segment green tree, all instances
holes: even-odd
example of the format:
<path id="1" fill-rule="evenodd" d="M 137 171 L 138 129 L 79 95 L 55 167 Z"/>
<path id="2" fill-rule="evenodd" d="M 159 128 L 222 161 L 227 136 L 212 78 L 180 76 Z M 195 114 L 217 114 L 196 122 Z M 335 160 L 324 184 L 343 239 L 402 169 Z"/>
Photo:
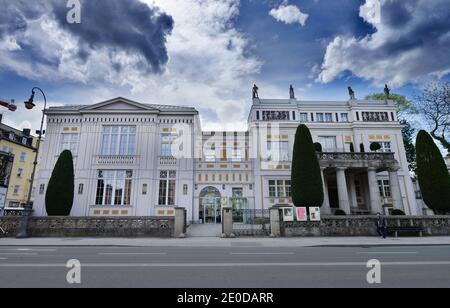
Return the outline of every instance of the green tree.
<path id="1" fill-rule="evenodd" d="M 391 93 L 393 94 L 390 94 L 388 99 L 393 101 L 395 103 L 397 111 L 400 117 L 402 117 L 406 113 L 415 112 L 416 110 L 412 103 L 404 96 L 403 95 L 395 94 Z M 379 100 L 383 101 L 386 99 L 386 95 L 383 93 L 375 93 L 365 97 L 366 100 Z"/>
<path id="2" fill-rule="evenodd" d="M 437 214 L 444 214 L 450 211 L 450 175 L 441 153 L 431 136 L 426 131 L 422 130 L 418 134 L 416 143 L 417 151 L 417 171 L 418 179 L 425 204 Z"/>
<path id="3" fill-rule="evenodd" d="M 397 94 L 390 94 L 389 99 L 390 100 L 394 101 L 400 121 L 400 122 L 404 127 L 402 130 L 403 139 L 408 163 L 409 163 L 409 168 L 412 172 L 416 170 L 416 150 L 415 146 L 414 141 L 415 130 L 411 123 L 406 120 L 405 116 L 408 114 L 417 112 L 417 110 L 409 100 L 404 96 Z M 365 97 L 370 100 L 385 100 L 385 93 L 376 93 Z"/>
<path id="4" fill-rule="evenodd" d="M 372 142 L 370 145 L 370 149 L 372 152 L 376 152 L 380 150 L 382 148 L 380 143 L 376 142 Z"/>
<path id="5" fill-rule="evenodd" d="M 45 199 L 46 205 L 46 211 L 49 216 L 69 216 L 73 205 L 74 193 L 74 176 L 73 157 L 71 152 L 65 149 L 61 154 L 55 166 L 50 179 L 46 193 Z"/>
<path id="6" fill-rule="evenodd" d="M 409 122 L 405 120 L 401 120 L 400 123 L 404 126 L 402 130 L 403 141 L 405 146 L 406 153 L 408 164 L 409 162 L 409 167 L 410 171 L 415 172 L 416 172 L 417 167 L 416 158 L 416 147 L 414 143 L 414 138 L 416 131 L 413 127 Z"/>
<path id="7" fill-rule="evenodd" d="M 321 172 L 317 154 L 315 150 L 312 138 L 310 131 L 306 125 L 300 125 L 297 130 L 295 138 L 291 177 L 293 203 L 298 207 L 321 207 L 324 201 L 324 195 Z"/>

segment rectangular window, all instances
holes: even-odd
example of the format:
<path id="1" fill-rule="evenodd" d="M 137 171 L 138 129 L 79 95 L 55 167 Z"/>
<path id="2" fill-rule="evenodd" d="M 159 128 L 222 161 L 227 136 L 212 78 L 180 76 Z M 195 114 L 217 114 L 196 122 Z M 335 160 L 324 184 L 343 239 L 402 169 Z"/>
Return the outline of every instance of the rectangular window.
<path id="1" fill-rule="evenodd" d="M 233 149 L 232 152 L 232 162 L 241 162 L 242 160 L 242 151 L 239 149 Z"/>
<path id="2" fill-rule="evenodd" d="M 178 137 L 178 135 L 165 133 L 166 134 L 161 134 L 161 151 L 160 155 L 163 157 L 174 157 L 178 154 L 175 146 L 175 142 Z"/>
<path id="3" fill-rule="evenodd" d="M 318 123 L 319 122 L 324 122 L 324 114 L 322 113 L 317 113 L 316 118 Z"/>
<path id="4" fill-rule="evenodd" d="M 20 157 L 19 158 L 21 162 L 25 162 L 26 158 L 26 153 L 25 152 L 21 152 Z"/>
<path id="5" fill-rule="evenodd" d="M 341 113 L 340 118 L 341 122 L 349 122 L 349 120 L 348 113 Z"/>
<path id="6" fill-rule="evenodd" d="M 212 148 L 206 148 L 204 151 L 204 157 L 206 162 L 216 162 L 217 160 L 216 149 L 214 144 L 210 147 Z"/>
<path id="7" fill-rule="evenodd" d="M 232 198 L 243 198 L 243 188 L 232 188 Z"/>
<path id="8" fill-rule="evenodd" d="M 336 152 L 337 150 L 337 145 L 336 136 L 320 136 L 318 137 L 318 141 L 322 146 L 323 153 L 324 152 Z"/>
<path id="9" fill-rule="evenodd" d="M 391 153 L 392 151 L 391 146 L 391 142 L 382 142 L 380 143 L 381 147 L 381 152 L 386 153 Z"/>
<path id="10" fill-rule="evenodd" d="M 23 174 L 23 169 L 21 168 L 19 168 L 17 172 L 17 176 L 18 178 L 22 178 Z"/>
<path id="11" fill-rule="evenodd" d="M 96 198 L 96 205 L 103 205 L 108 206 L 112 205 L 119 206 L 124 206 L 131 205 L 131 191 L 133 171 L 129 170 L 128 171 L 118 170 L 100 170 L 98 173 L 98 178 Z"/>
<path id="12" fill-rule="evenodd" d="M 280 162 L 286 162 L 290 161 L 289 146 L 289 142 L 285 141 L 268 141 L 267 144 L 267 158 L 269 161 Z"/>
<path id="13" fill-rule="evenodd" d="M 333 122 L 333 114 L 331 113 L 325 113 L 325 122 Z"/>
<path id="14" fill-rule="evenodd" d="M 269 196 L 275 198 L 283 198 L 290 197 L 292 196 L 291 187 L 291 181 L 289 180 L 269 180 Z"/>
<path id="15" fill-rule="evenodd" d="M 19 185 L 15 185 L 17 186 L 14 186 L 13 195 L 15 195 L 15 196 L 19 195 L 20 190 L 20 186 Z"/>
<path id="16" fill-rule="evenodd" d="M 84 184 L 80 183 L 78 189 L 78 194 L 81 195 L 83 194 L 84 190 Z"/>
<path id="17" fill-rule="evenodd" d="M 304 122 L 305 123 L 309 122 L 308 119 L 308 114 L 306 113 L 300 113 L 300 122 Z"/>
<path id="18" fill-rule="evenodd" d="M 391 196 L 390 181 L 388 180 L 379 180 L 378 182 L 380 194 L 381 197 L 386 198 L 390 198 Z"/>
<path id="19" fill-rule="evenodd" d="M 42 195 L 44 194 L 45 190 L 45 184 L 41 184 L 39 188 L 39 194 Z"/>
<path id="20" fill-rule="evenodd" d="M 148 184 L 143 184 L 142 189 L 142 195 L 147 195 L 148 191 Z"/>
<path id="21" fill-rule="evenodd" d="M 161 171 L 160 173 L 159 192 L 159 198 L 158 204 L 161 205 L 171 206 L 175 205 L 175 200 L 176 178 L 176 171 Z"/>
<path id="22" fill-rule="evenodd" d="M 390 153 L 392 152 L 391 149 L 391 142 L 376 142 L 379 143 L 381 147 L 379 151 L 376 152 L 386 153 Z"/>
<path id="23" fill-rule="evenodd" d="M 185 184 L 183 186 L 183 195 L 188 195 L 188 186 L 189 185 Z"/>
<path id="24" fill-rule="evenodd" d="M 104 126 L 103 128 L 102 151 L 102 155 L 114 155 L 127 156 L 136 155 L 136 126 Z"/>
<path id="25" fill-rule="evenodd" d="M 77 155 L 78 141 L 78 134 L 64 133 L 61 136 L 61 142 L 60 151 L 68 150 L 71 151 L 72 155 L 76 156 Z"/>

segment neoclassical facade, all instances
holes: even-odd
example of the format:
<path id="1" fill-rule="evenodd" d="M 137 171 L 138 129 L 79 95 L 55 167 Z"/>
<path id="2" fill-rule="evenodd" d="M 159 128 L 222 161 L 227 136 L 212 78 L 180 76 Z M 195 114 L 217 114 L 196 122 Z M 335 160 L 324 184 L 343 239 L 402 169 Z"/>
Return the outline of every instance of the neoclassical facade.
<path id="1" fill-rule="evenodd" d="M 74 156 L 75 176 L 75 197 L 72 216 L 172 216 L 176 207 L 186 207 L 189 221 L 197 223 L 219 223 L 221 219 L 221 208 L 226 205 L 238 209 L 260 210 L 281 204 L 292 205 L 290 176 L 292 153 L 296 128 L 302 123 L 308 125 L 315 141 L 322 145 L 322 153 L 318 154 L 322 169 L 325 200 L 322 209 L 323 214 L 333 214 L 337 208 L 349 214 L 388 213 L 390 209 L 399 208 L 412 215 L 419 215 L 413 186 L 409 174 L 401 130 L 393 102 L 389 101 L 302 101 L 294 99 L 267 100 L 254 97 L 248 120 L 248 130 L 244 132 L 210 132 L 202 131 L 198 112 L 194 108 L 136 103 L 122 97 L 90 106 L 53 107 L 47 110 L 47 132 L 36 191 L 35 215 L 45 215 L 45 193 L 50 176 L 59 154 L 65 149 L 71 150 Z M 370 152 L 370 144 L 377 142 L 382 146 L 380 151 Z"/>

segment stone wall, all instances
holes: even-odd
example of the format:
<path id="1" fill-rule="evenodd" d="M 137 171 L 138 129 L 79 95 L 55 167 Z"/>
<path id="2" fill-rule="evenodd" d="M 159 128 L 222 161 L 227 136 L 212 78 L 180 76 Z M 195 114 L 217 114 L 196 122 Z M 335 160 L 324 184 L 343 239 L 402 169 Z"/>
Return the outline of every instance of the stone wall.
<path id="1" fill-rule="evenodd" d="M 301 236 L 376 236 L 375 219 L 377 218 L 373 216 L 354 216 L 342 217 L 334 216 L 323 218 L 321 222 L 281 222 L 281 232 L 282 236 L 290 237 Z M 450 216 L 413 217 L 403 216 L 401 217 L 388 217 L 388 226 L 421 226 L 425 229 L 423 236 L 450 236 Z"/>
<path id="2" fill-rule="evenodd" d="M 136 217 L 116 218 L 104 217 L 100 218 L 96 217 L 31 217 L 29 225 L 29 234 L 33 237 L 165 237 L 163 238 L 173 237 L 174 231 L 174 217 Z M 19 229 L 20 217 L 0 217 L 0 226 L 9 233 L 8 236 L 14 237 Z"/>

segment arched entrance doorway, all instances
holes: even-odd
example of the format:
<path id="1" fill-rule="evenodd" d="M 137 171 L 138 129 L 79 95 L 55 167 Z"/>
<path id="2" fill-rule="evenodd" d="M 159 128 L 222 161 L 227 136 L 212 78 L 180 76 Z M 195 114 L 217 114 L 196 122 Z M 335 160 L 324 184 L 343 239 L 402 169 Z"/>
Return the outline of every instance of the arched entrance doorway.
<path id="1" fill-rule="evenodd" d="M 202 223 L 221 223 L 221 196 L 220 192 L 217 188 L 213 187 L 206 187 L 201 191 L 200 195 L 199 218 Z"/>

